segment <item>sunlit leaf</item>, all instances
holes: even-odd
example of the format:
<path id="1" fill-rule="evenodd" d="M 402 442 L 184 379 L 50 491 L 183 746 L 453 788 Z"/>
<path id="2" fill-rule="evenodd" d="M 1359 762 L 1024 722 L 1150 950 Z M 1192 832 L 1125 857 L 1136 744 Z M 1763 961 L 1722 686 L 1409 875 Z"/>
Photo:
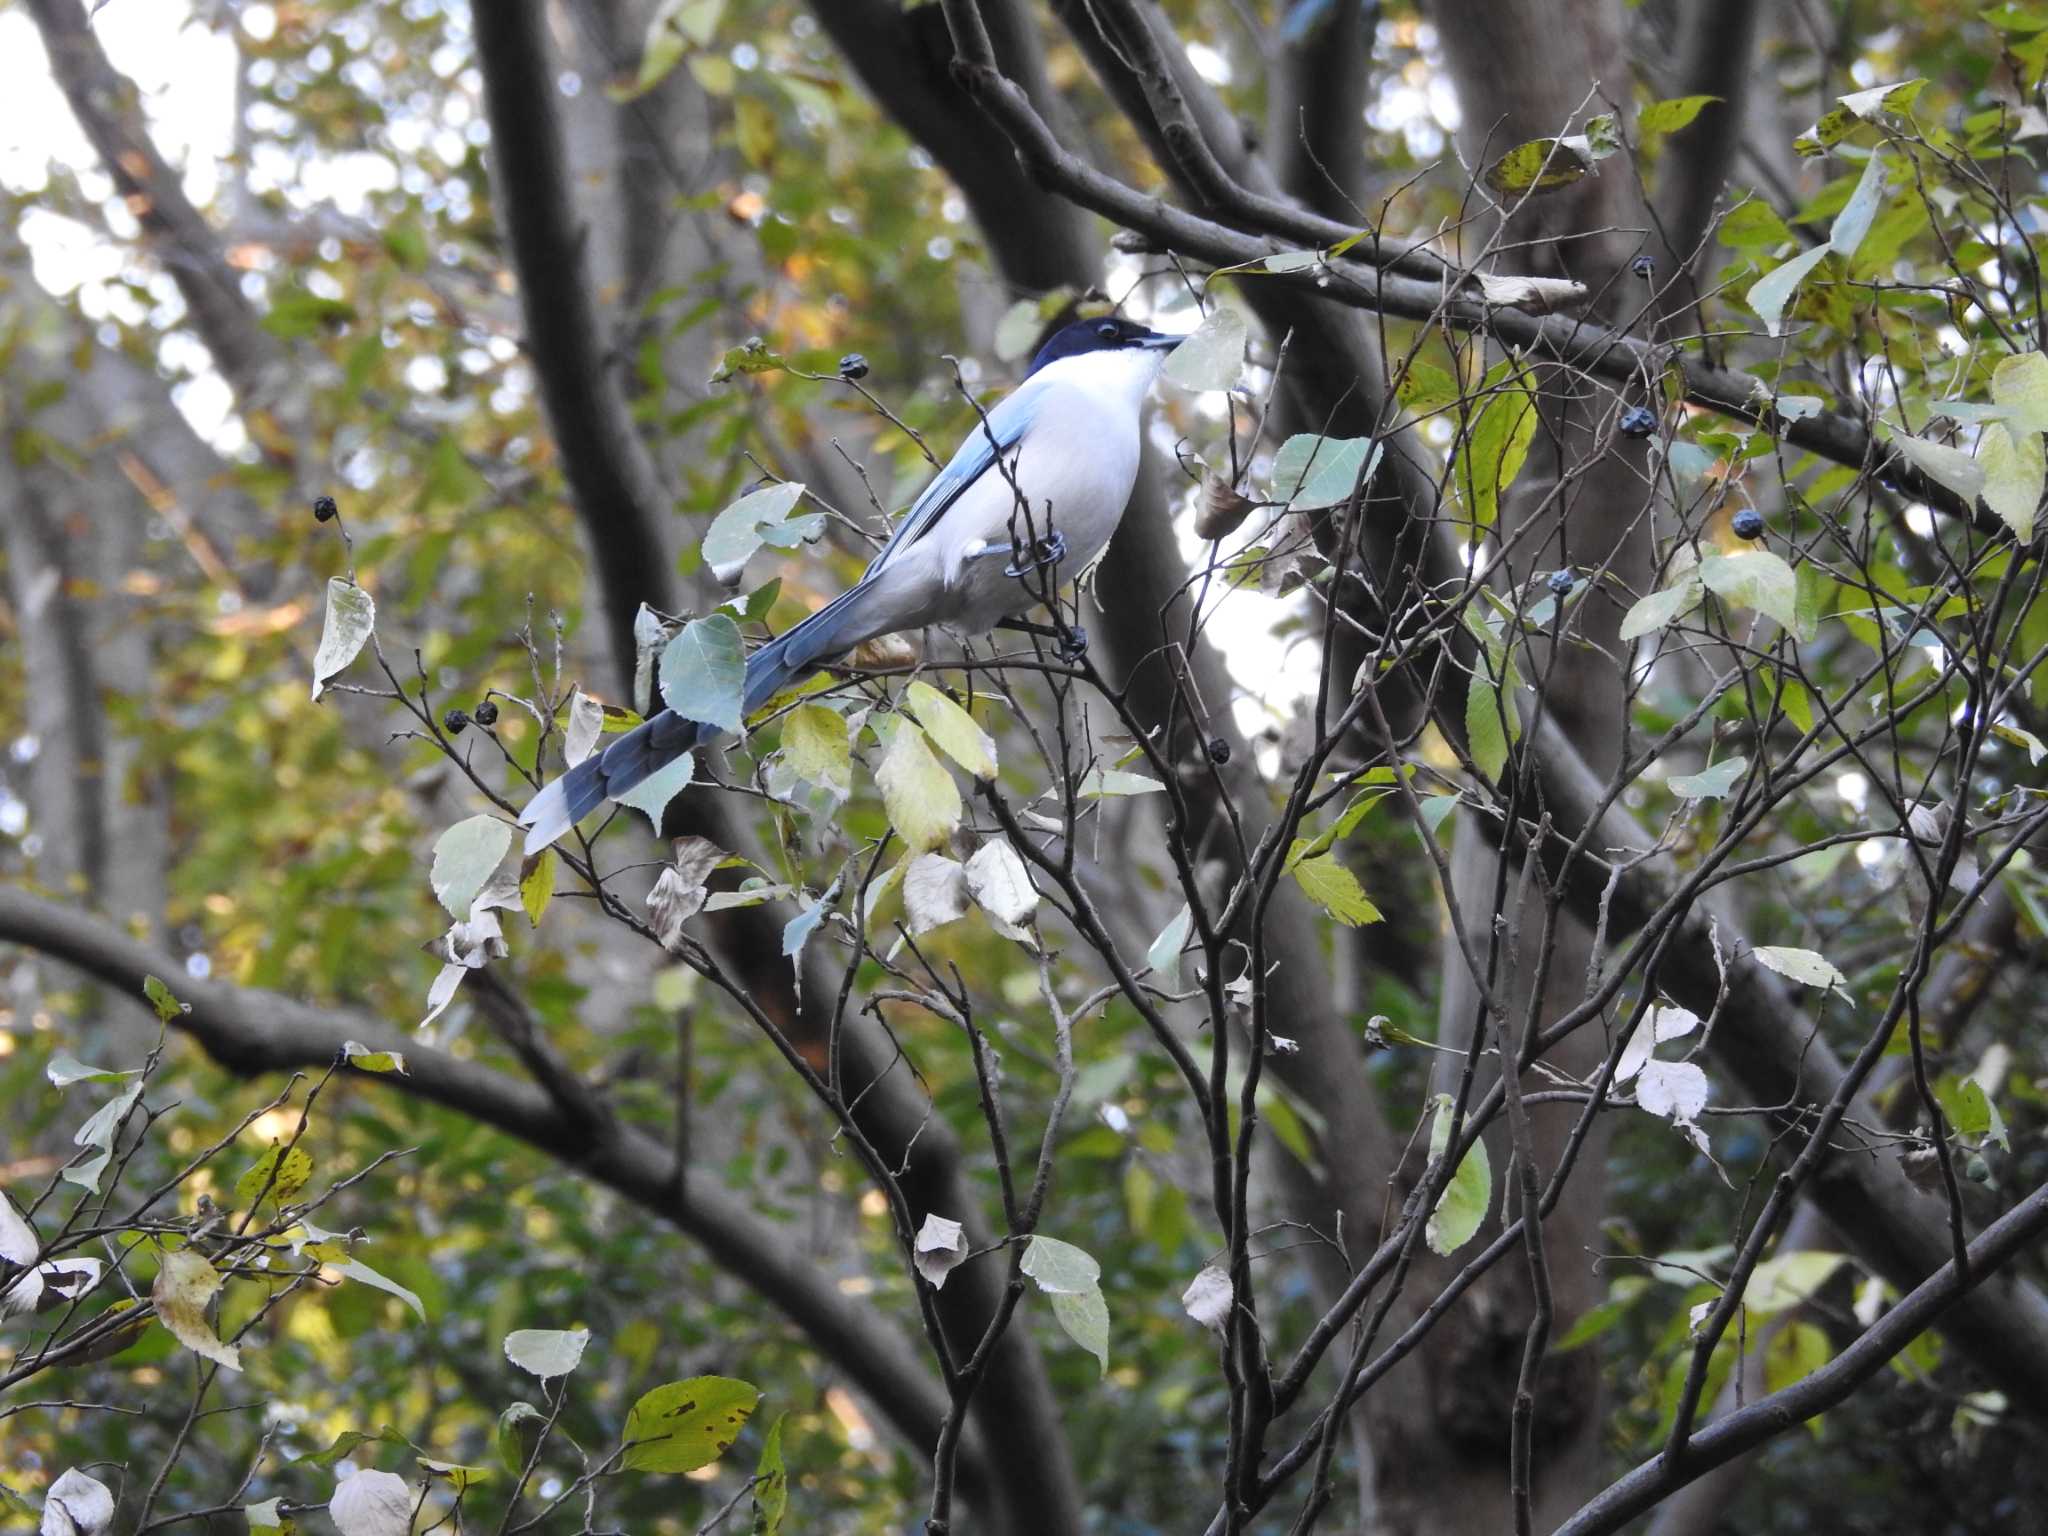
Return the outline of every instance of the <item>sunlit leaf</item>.
<path id="1" fill-rule="evenodd" d="M 335 577 L 329 580 L 327 605 L 322 631 L 313 662 L 312 699 L 318 700 L 326 681 L 346 668 L 362 650 L 375 628 L 375 603 L 367 591 L 343 577 Z"/>
<path id="2" fill-rule="evenodd" d="M 628 1470 L 673 1473 L 689 1472 L 718 1460 L 729 1449 L 760 1400 L 760 1390 L 745 1381 L 717 1376 L 701 1376 L 660 1386 L 639 1397 L 629 1414 L 624 1437 L 626 1447 L 620 1464 Z"/>
<path id="3" fill-rule="evenodd" d="M 916 1236 L 913 1259 L 919 1274 L 936 1289 L 942 1288 L 948 1275 L 966 1256 L 968 1249 L 961 1223 L 928 1212 Z"/>
<path id="4" fill-rule="evenodd" d="M 1241 311 L 1220 303 L 1213 306 L 1196 330 L 1169 355 L 1162 370 L 1165 379 L 1187 390 L 1199 392 L 1228 390 L 1236 386 L 1242 370 L 1248 331 L 1247 323 Z"/>
<path id="5" fill-rule="evenodd" d="M 2043 436 L 2038 430 L 1995 423 L 1984 428 L 1978 447 L 1977 462 L 1983 470 L 1984 483 L 1981 495 L 1985 505 L 2009 527 L 2023 545 L 2031 540 L 2044 487 L 2048 487 L 2048 455 L 2044 455 Z"/>
<path id="6" fill-rule="evenodd" d="M 1822 245 L 1792 257 L 1762 277 L 1748 289 L 1744 301 L 1765 322 L 1769 336 L 1776 338 L 1783 334 L 1783 316 L 1795 292 L 1806 278 L 1831 251 L 1831 246 Z"/>
<path id="7" fill-rule="evenodd" d="M 1099 1287 L 1079 1294 L 1051 1293 L 1048 1298 L 1055 1320 L 1072 1340 L 1097 1358 L 1100 1371 L 1106 1373 L 1109 1362 L 1109 1316 L 1105 1298 Z"/>
<path id="8" fill-rule="evenodd" d="M 1592 156 L 1565 138 L 1541 138 L 1519 144 L 1490 163 L 1483 173 L 1485 183 L 1496 192 L 1505 195 L 1547 191 L 1571 185 L 1584 177 L 1593 168 Z"/>
<path id="9" fill-rule="evenodd" d="M 851 739 L 846 719 L 823 704 L 805 703 L 792 708 L 782 720 L 782 752 L 790 770 L 803 780 L 843 795 L 851 791 Z"/>
<path id="10" fill-rule="evenodd" d="M 341 1536 L 409 1536 L 418 1496 L 404 1478 L 372 1468 L 360 1468 L 340 1482 L 330 1500 L 327 1511 Z"/>
<path id="11" fill-rule="evenodd" d="M 1357 927 L 1382 921 L 1382 913 L 1367 896 L 1352 871 L 1331 853 L 1296 861 L 1289 872 L 1310 900 L 1345 927 Z"/>
<path id="12" fill-rule="evenodd" d="M 1632 605 L 1624 616 L 1620 627 L 1619 638 L 1626 642 L 1661 630 L 1700 602 L 1705 591 L 1697 570 L 1688 571 L 1669 587 L 1653 593 Z"/>
<path id="13" fill-rule="evenodd" d="M 1750 951 L 1757 961 L 1774 971 L 1804 985 L 1821 988 L 1846 988 L 1848 978 L 1823 956 L 1809 949 L 1774 946 L 1756 946 Z"/>
<path id="14" fill-rule="evenodd" d="M 1761 611 L 1795 634 L 1799 625 L 1797 577 L 1790 566 L 1778 556 L 1767 551 L 1757 550 L 1733 555 L 1710 555 L 1700 560 L 1699 577 L 1705 587 L 1729 603 Z"/>
<path id="15" fill-rule="evenodd" d="M 875 776 L 891 825 L 913 853 L 936 849 L 948 840 L 962 818 L 963 806 L 956 782 L 930 750 L 924 731 L 908 720 L 901 721 L 894 730 Z"/>
<path id="16" fill-rule="evenodd" d="M 113 1524 L 116 1508 L 114 1497 L 108 1486 L 77 1468 L 66 1470 L 51 1483 L 46 1495 L 41 1526 L 42 1536 L 108 1536 Z"/>
<path id="17" fill-rule="evenodd" d="M 1099 1288 L 1101 1271 L 1099 1263 L 1086 1251 L 1074 1245 L 1035 1233 L 1028 1242 L 1021 1264 L 1022 1272 L 1033 1279 L 1040 1290 L 1050 1294 L 1080 1295 Z"/>
<path id="18" fill-rule="evenodd" d="M 702 541 L 702 555 L 717 581 L 729 587 L 739 580 L 749 559 L 768 541 L 765 533 L 783 523 L 802 497 L 805 487 L 797 482 L 783 482 L 758 489 L 734 501 L 713 520 Z M 812 537 L 823 530 L 823 517 L 798 520 Z"/>
<path id="19" fill-rule="evenodd" d="M 555 1330 L 523 1329 L 510 1332 L 503 1341 L 504 1356 L 515 1366 L 542 1379 L 549 1379 L 566 1376 L 578 1366 L 591 1337 L 585 1329 Z"/>
<path id="20" fill-rule="evenodd" d="M 1890 438 L 1891 445 L 1913 466 L 1963 500 L 1966 505 L 1973 503 L 1984 489 L 1985 471 L 1979 463 L 1961 450 L 1904 433 L 1897 433 Z"/>
<path id="21" fill-rule="evenodd" d="M 150 1294 L 156 1315 L 172 1335 L 197 1354 L 235 1372 L 241 1369 L 238 1349 L 219 1340 L 205 1315 L 205 1308 L 222 1287 L 222 1279 L 204 1255 L 189 1246 L 164 1253 Z"/>
<path id="22" fill-rule="evenodd" d="M 922 680 L 912 682 L 904 691 L 901 703 L 923 727 L 932 742 L 963 769 L 985 782 L 995 779 L 997 767 L 995 742 L 958 703 Z"/>
<path id="23" fill-rule="evenodd" d="M 1218 1266 L 1208 1265 L 1199 1271 L 1183 1293 L 1181 1300 L 1184 1309 L 1193 1320 L 1205 1327 L 1221 1332 L 1226 1327 L 1234 1303 L 1234 1289 L 1228 1273 Z"/>
<path id="24" fill-rule="evenodd" d="M 473 905 L 512 843 L 512 826 L 489 815 L 479 814 L 445 829 L 434 845 L 430 879 L 435 895 L 458 922 L 469 920 Z"/>
<path id="25" fill-rule="evenodd" d="M 1643 107 L 1637 116 L 1636 125 L 1639 136 L 1646 141 L 1654 136 L 1673 133 L 1689 125 L 1707 105 L 1723 99 L 1712 95 L 1691 95 L 1682 97 L 1655 101 Z"/>
<path id="26" fill-rule="evenodd" d="M 254 1204 L 260 1197 L 279 1207 L 289 1204 L 313 1176 L 313 1159 L 303 1145 L 273 1147 L 261 1155 L 237 1180 L 235 1190 L 237 1202 L 244 1207 Z"/>

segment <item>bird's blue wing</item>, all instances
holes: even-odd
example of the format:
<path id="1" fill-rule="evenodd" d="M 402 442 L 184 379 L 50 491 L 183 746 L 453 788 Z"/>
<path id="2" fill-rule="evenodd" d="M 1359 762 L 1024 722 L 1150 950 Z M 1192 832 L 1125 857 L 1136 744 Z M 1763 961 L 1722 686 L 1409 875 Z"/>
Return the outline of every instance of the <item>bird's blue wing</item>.
<path id="1" fill-rule="evenodd" d="M 970 434 L 896 527 L 869 569 L 871 575 L 884 567 L 901 548 L 907 547 L 926 535 L 962 494 L 995 465 L 997 450 L 1007 453 L 1024 435 L 1034 418 L 1043 392 L 1035 380 L 1028 380 L 989 411 L 985 421 L 978 418 Z"/>

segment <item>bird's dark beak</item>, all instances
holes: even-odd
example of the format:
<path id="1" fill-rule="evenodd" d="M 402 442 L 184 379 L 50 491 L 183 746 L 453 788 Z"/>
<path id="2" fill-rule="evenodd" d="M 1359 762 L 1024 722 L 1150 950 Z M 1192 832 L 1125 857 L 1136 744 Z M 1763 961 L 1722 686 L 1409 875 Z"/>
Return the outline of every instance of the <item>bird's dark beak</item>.
<path id="1" fill-rule="evenodd" d="M 1149 349 L 1160 350 L 1170 350 L 1188 338 L 1183 335 L 1148 332 L 1141 340 L 1141 345 Z"/>

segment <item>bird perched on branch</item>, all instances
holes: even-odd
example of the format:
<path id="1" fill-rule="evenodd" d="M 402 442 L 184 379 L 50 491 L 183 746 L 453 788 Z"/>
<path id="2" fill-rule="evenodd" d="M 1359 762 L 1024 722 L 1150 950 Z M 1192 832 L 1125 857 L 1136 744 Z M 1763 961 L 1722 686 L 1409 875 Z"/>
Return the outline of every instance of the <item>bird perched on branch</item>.
<path id="1" fill-rule="evenodd" d="M 849 591 L 753 653 L 746 664 L 742 712 L 750 714 L 808 672 L 874 637 L 938 624 L 976 635 L 1016 618 L 1050 595 L 1062 567 L 1079 572 L 1108 544 L 1130 498 L 1140 460 L 1142 407 L 1165 351 L 1182 341 L 1119 317 L 1074 320 L 1053 335 L 1036 355 L 1023 383 L 987 413 L 894 530 L 863 576 Z M 551 844 L 606 800 L 616 798 L 719 734 L 715 728 L 664 709 L 542 789 L 520 814 L 529 854 Z"/>

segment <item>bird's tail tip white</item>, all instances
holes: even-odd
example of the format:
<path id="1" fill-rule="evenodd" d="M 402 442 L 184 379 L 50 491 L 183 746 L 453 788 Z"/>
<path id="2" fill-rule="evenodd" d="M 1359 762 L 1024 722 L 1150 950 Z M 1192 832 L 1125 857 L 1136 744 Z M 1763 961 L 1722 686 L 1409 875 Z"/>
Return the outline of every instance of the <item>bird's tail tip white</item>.
<path id="1" fill-rule="evenodd" d="M 562 781 L 558 779 L 544 787 L 523 809 L 518 819 L 520 825 L 528 829 L 524 844 L 524 854 L 530 857 L 549 847 L 568 831 L 572 824 L 568 813 L 567 798 Z"/>

